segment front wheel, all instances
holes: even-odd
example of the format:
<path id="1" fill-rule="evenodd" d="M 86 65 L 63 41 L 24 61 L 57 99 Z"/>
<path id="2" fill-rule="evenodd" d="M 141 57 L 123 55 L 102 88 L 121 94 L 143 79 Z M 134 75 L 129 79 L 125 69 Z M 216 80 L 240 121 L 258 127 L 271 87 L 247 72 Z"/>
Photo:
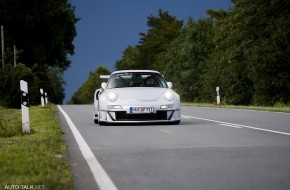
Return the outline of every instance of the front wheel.
<path id="1" fill-rule="evenodd" d="M 172 124 L 177 125 L 179 124 L 181 120 L 176 121 L 172 122 Z"/>
<path id="2" fill-rule="evenodd" d="M 105 122 L 99 121 L 99 125 L 102 126 L 107 125 L 107 123 Z"/>

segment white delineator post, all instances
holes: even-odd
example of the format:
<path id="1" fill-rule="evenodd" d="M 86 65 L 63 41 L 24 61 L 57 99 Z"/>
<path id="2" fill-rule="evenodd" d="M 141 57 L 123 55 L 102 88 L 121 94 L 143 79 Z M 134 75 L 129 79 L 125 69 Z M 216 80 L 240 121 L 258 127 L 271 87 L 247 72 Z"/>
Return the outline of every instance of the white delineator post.
<path id="1" fill-rule="evenodd" d="M 48 99 L 46 91 L 45 93 L 45 103 L 47 106 L 48 103 Z"/>
<path id="2" fill-rule="evenodd" d="M 40 89 L 41 97 L 41 104 L 43 108 L 45 105 L 45 103 L 44 100 L 45 102 L 44 98 L 44 94 L 43 89 Z"/>
<path id="3" fill-rule="evenodd" d="M 220 103 L 220 99 L 219 90 L 219 86 L 216 87 L 217 97 L 217 105 L 221 104 Z"/>
<path id="4" fill-rule="evenodd" d="M 30 133 L 30 129 L 29 112 L 29 105 L 28 90 L 28 86 L 26 81 L 22 80 L 20 81 L 21 97 L 21 102 L 22 120 L 22 125 L 23 133 Z"/>

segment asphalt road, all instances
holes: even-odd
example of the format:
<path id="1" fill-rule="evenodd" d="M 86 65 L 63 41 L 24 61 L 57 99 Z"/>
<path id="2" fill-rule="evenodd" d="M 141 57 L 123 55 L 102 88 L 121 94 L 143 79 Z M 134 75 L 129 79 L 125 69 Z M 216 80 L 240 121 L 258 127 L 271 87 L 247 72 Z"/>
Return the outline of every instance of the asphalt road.
<path id="1" fill-rule="evenodd" d="M 281 113 L 223 109 L 213 108 L 182 107 L 182 122 L 178 125 L 137 125 L 101 126 L 93 124 L 92 117 L 92 105 L 63 105 L 58 108 L 65 112 L 72 122 L 67 123 L 63 113 L 59 111 L 60 120 L 69 152 L 75 186 L 76 190 L 102 189 L 137 190 L 181 190 L 185 189 L 194 190 L 247 190 L 251 189 L 260 190 L 290 190 L 290 114 Z"/>

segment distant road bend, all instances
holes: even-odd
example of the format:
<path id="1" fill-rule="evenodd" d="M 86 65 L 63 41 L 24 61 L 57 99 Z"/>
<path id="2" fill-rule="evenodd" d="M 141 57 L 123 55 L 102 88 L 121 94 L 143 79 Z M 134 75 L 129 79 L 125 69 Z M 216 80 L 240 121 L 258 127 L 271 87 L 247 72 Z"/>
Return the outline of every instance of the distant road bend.
<path id="1" fill-rule="evenodd" d="M 237 110 L 216 108 L 182 107 L 182 120 L 180 125 L 163 125 L 159 124 L 143 125 L 118 125 L 100 126 L 93 123 L 92 116 L 92 105 L 58 105 L 59 115 L 62 128 L 68 148 L 75 186 L 76 190 L 91 189 L 148 190 L 157 190 L 195 189 L 202 190 L 221 189 L 226 190 L 239 189 L 243 190 L 248 189 L 262 190 L 279 189 L 290 189 L 290 114 L 284 113 L 266 112 L 246 110 Z"/>

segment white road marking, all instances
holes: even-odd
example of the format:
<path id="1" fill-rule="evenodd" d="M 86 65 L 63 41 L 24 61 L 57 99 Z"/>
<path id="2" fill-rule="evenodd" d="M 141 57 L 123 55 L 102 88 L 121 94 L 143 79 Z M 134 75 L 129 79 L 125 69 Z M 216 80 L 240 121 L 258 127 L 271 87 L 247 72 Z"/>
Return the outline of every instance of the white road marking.
<path id="1" fill-rule="evenodd" d="M 183 118 L 187 118 L 187 119 L 189 118 L 201 120 L 214 122 L 217 123 L 225 125 L 233 125 L 245 128 L 253 129 L 256 130 L 269 132 L 279 134 L 290 136 L 290 133 L 283 132 L 279 131 L 272 130 L 260 128 L 244 125 L 242 125 L 230 123 L 225 122 L 221 121 L 214 120 L 202 118 L 190 116 L 182 115 Z"/>
<path id="2" fill-rule="evenodd" d="M 168 134 L 173 135 L 174 135 L 176 134 L 172 132 L 165 129 L 160 129 L 160 131 L 161 131 Z"/>
<path id="3" fill-rule="evenodd" d="M 182 118 L 190 119 L 190 116 L 188 116 L 182 115 Z"/>
<path id="4" fill-rule="evenodd" d="M 220 125 L 229 127 L 238 128 L 239 129 L 243 127 L 240 127 L 240 125 L 226 124 L 218 124 Z"/>
<path id="5" fill-rule="evenodd" d="M 237 128 L 242 128 L 241 125 L 234 124 L 230 123 L 223 122 L 207 119 L 194 117 L 190 116 L 182 115 L 182 118 L 190 119 L 194 118 L 195 119 L 199 119 L 209 121 L 219 123 L 217 124 L 230 127 Z"/>
<path id="6" fill-rule="evenodd" d="M 101 165 L 83 138 L 65 111 L 58 104 L 58 107 L 61 112 L 65 118 L 74 136 L 81 151 L 83 156 L 88 164 L 91 171 L 98 186 L 99 186 L 100 190 L 117 190 L 117 188 L 111 179 Z"/>

